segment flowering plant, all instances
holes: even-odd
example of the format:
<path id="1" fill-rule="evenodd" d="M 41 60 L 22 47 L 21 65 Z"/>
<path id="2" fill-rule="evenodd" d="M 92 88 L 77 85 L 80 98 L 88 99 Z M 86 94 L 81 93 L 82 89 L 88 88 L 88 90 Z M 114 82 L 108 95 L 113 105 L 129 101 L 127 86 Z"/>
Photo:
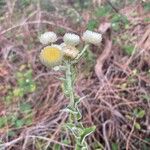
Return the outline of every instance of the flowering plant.
<path id="1" fill-rule="evenodd" d="M 41 51 L 40 55 L 40 59 L 43 64 L 48 67 L 54 67 L 55 70 L 61 70 L 65 72 L 65 78 L 62 79 L 63 85 L 63 91 L 66 97 L 70 98 L 70 102 L 68 105 L 63 111 L 67 112 L 69 117 L 68 116 L 68 121 L 66 122 L 64 126 L 65 126 L 67 130 L 71 131 L 75 139 L 75 150 L 87 150 L 88 146 L 85 139 L 88 135 L 95 131 L 96 127 L 94 126 L 85 128 L 82 122 L 81 121 L 82 115 L 79 110 L 78 106 L 80 102 L 84 98 L 79 98 L 75 96 L 74 86 L 75 78 L 74 72 L 75 66 L 75 65 L 80 59 L 85 51 L 86 51 L 90 44 L 93 44 L 97 46 L 101 43 L 102 37 L 102 35 L 98 33 L 90 31 L 87 30 L 87 31 L 83 33 L 82 39 L 85 44 L 82 50 L 80 52 L 77 48 L 77 46 L 81 41 L 79 36 L 75 34 L 70 33 L 66 33 L 63 38 L 64 42 L 59 45 L 53 44 L 53 43 L 57 41 L 57 35 L 53 32 L 47 32 L 41 35 L 39 39 L 42 44 L 51 44 L 48 46 L 44 47 Z"/>

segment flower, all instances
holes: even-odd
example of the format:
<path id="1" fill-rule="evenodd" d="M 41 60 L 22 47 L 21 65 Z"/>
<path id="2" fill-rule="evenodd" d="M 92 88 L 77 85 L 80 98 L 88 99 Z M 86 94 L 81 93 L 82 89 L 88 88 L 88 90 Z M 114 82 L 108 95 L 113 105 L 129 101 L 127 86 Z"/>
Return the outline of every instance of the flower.
<path id="1" fill-rule="evenodd" d="M 72 58 L 73 59 L 78 55 L 79 51 L 76 47 L 69 45 L 68 45 L 64 43 L 61 44 L 62 50 L 64 54 L 67 58 Z"/>
<path id="2" fill-rule="evenodd" d="M 74 46 L 78 45 L 80 42 L 80 37 L 78 35 L 70 33 L 66 33 L 63 38 L 65 44 L 69 45 Z"/>
<path id="3" fill-rule="evenodd" d="M 57 41 L 57 35 L 53 32 L 46 32 L 40 36 L 39 39 L 42 44 L 46 44 L 53 43 Z"/>
<path id="4" fill-rule="evenodd" d="M 59 65 L 62 61 L 63 56 L 63 52 L 60 46 L 58 45 L 51 45 L 53 46 L 48 46 L 42 49 L 41 53 L 40 54 L 40 59 L 43 64 L 48 67 L 53 66 Z"/>
<path id="5" fill-rule="evenodd" d="M 102 35 L 99 33 L 87 30 L 87 31 L 84 32 L 82 37 L 83 41 L 84 41 L 88 43 L 94 44 L 95 45 L 99 45 L 102 40 Z"/>

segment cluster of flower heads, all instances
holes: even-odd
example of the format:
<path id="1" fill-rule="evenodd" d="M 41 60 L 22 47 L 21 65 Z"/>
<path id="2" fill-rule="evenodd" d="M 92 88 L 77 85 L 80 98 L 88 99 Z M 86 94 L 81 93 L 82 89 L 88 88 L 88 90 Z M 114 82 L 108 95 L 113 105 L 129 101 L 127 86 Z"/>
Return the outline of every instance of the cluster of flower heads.
<path id="1" fill-rule="evenodd" d="M 41 35 L 39 39 L 41 43 L 45 45 L 49 45 L 50 46 L 45 46 L 41 51 L 40 55 L 40 59 L 43 64 L 48 67 L 59 65 L 63 60 L 65 58 L 75 59 L 79 53 L 79 51 L 77 48 L 77 46 L 81 41 L 80 37 L 78 35 L 71 33 L 66 33 L 63 37 L 63 43 L 59 45 L 57 44 L 52 44 L 55 43 L 57 40 L 57 35 L 53 32 L 45 32 L 45 33 Z M 87 30 L 87 31 L 83 33 L 82 39 L 85 43 L 90 44 L 98 45 L 100 44 L 102 39 L 102 35 L 96 32 L 91 31 Z"/>

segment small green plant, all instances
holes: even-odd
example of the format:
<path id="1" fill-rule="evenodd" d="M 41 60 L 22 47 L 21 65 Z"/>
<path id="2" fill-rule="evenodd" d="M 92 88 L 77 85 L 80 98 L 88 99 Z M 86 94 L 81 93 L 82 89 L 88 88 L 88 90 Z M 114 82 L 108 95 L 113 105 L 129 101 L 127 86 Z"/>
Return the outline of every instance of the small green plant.
<path id="1" fill-rule="evenodd" d="M 13 116 L 11 112 L 9 112 L 9 111 L 4 115 L 0 117 L 0 128 L 3 128 L 7 126 L 8 128 L 21 128 L 25 126 L 31 125 L 33 121 L 33 116 L 32 107 L 30 103 L 23 102 L 23 100 L 22 100 L 26 94 L 33 93 L 36 89 L 36 85 L 34 81 L 33 80 L 32 70 L 30 69 L 26 71 L 24 71 L 21 69 L 25 67 L 25 65 L 22 65 L 19 69 L 19 70 L 16 74 L 16 81 L 17 83 L 15 87 L 9 86 L 8 88 L 8 92 L 4 99 L 5 101 L 5 107 L 9 109 L 11 104 L 11 108 L 17 108 L 15 112 L 14 111 Z M 11 137 L 15 136 L 15 132 L 11 131 L 11 129 L 10 130 L 8 133 L 8 136 Z"/>
<path id="2" fill-rule="evenodd" d="M 36 85 L 34 81 L 33 80 L 32 70 L 31 69 L 27 71 L 19 71 L 16 73 L 16 77 L 17 83 L 16 87 L 12 88 L 10 85 L 10 88 L 9 88 L 7 96 L 6 95 L 5 100 L 6 104 L 10 104 L 13 100 L 13 99 L 17 98 L 21 98 L 25 95 L 31 93 L 33 93 L 36 89 Z"/>
<path id="3" fill-rule="evenodd" d="M 18 72 L 16 73 L 17 81 L 17 86 L 18 84 L 17 88 L 15 88 L 13 92 L 14 96 L 19 97 L 23 97 L 25 94 L 34 92 L 36 89 L 36 85 L 34 81 L 33 80 L 32 74 L 32 70 L 29 70 L 25 72 Z"/>
<path id="4" fill-rule="evenodd" d="M 148 1 L 144 3 L 144 8 L 145 12 L 149 12 L 150 10 L 150 1 L 149 3 Z"/>
<path id="5" fill-rule="evenodd" d="M 129 120 L 134 121 L 134 128 L 138 130 L 141 130 L 141 125 L 138 120 L 143 119 L 146 113 L 144 109 L 140 108 L 135 108 L 133 111 L 133 112 L 130 117 L 129 115 L 126 116 Z"/>
<path id="6" fill-rule="evenodd" d="M 112 11 L 112 7 L 109 5 L 103 5 L 105 6 L 100 6 L 100 7 L 96 9 L 95 14 L 96 17 L 102 17 L 109 16 L 110 15 Z"/>
<path id="7" fill-rule="evenodd" d="M 123 50 L 125 53 L 126 54 L 130 56 L 130 54 L 131 56 L 134 50 L 134 45 L 130 45 L 132 44 L 123 46 Z"/>
<path id="8" fill-rule="evenodd" d="M 129 27 L 129 22 L 126 16 L 119 14 L 114 13 L 114 15 L 113 15 L 111 20 L 112 24 L 112 28 L 116 31 L 119 31 L 121 28 L 122 27 L 126 29 L 130 28 Z"/>
<path id="9" fill-rule="evenodd" d="M 5 10 L 1 8 L 4 8 L 5 4 L 6 6 L 6 1 L 4 0 L 0 0 L 0 13 L 1 15 L 4 11 Z"/>
<path id="10" fill-rule="evenodd" d="M 87 25 L 87 29 L 93 31 L 94 29 L 98 27 L 98 22 L 96 21 L 98 20 L 93 19 L 89 20 Z"/>
<path id="11" fill-rule="evenodd" d="M 47 46 L 41 51 L 40 56 L 41 61 L 45 66 L 50 67 L 54 67 L 53 69 L 56 71 L 63 71 L 65 75 L 65 77 L 60 79 L 63 82 L 62 87 L 64 95 L 70 100 L 69 104 L 68 105 L 65 109 L 62 110 L 67 113 L 68 113 L 68 120 L 64 125 L 65 129 L 66 129 L 73 135 L 74 139 L 73 143 L 75 143 L 75 150 L 87 150 L 88 148 L 85 138 L 95 131 L 96 127 L 95 126 L 89 127 L 84 127 L 83 123 L 81 121 L 82 115 L 79 109 L 79 106 L 80 102 L 85 98 L 83 97 L 81 98 L 77 96 L 74 90 L 74 86 L 76 77 L 76 63 L 78 63 L 80 59 L 88 48 L 90 44 L 99 45 L 102 39 L 101 34 L 95 32 L 89 31 L 85 31 L 82 37 L 83 41 L 85 41 L 85 44 L 82 50 L 80 52 L 77 48 L 77 46 L 80 42 L 80 37 L 77 35 L 70 33 L 66 33 L 63 38 L 64 42 L 63 44 L 57 45 L 51 44 L 57 40 L 56 36 L 54 32 L 47 32 L 41 35 L 40 39 L 41 43 L 46 44 L 52 43 L 49 45 L 51 46 Z M 58 144 L 57 147 L 59 147 Z"/>
<path id="12" fill-rule="evenodd" d="M 6 126 L 10 126 L 16 128 L 20 128 L 24 126 L 24 125 L 28 125 L 32 124 L 32 120 L 33 116 L 31 105 L 27 103 L 21 103 L 19 107 L 19 110 L 14 113 L 13 115 L 9 114 L 5 116 L 0 117 L 0 128 L 2 128 Z M 20 117 L 21 116 L 23 117 Z"/>

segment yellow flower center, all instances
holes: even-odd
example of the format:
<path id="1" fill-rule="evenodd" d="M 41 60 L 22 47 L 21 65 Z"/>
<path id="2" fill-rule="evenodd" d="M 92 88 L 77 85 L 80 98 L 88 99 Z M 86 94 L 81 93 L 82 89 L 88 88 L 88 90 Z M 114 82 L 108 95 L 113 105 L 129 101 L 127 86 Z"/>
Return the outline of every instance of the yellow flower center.
<path id="1" fill-rule="evenodd" d="M 40 57 L 43 63 L 47 65 L 54 65 L 61 61 L 62 59 L 62 52 L 59 48 L 51 46 L 46 46 L 48 47 L 45 47 L 42 51 L 40 55 Z"/>

